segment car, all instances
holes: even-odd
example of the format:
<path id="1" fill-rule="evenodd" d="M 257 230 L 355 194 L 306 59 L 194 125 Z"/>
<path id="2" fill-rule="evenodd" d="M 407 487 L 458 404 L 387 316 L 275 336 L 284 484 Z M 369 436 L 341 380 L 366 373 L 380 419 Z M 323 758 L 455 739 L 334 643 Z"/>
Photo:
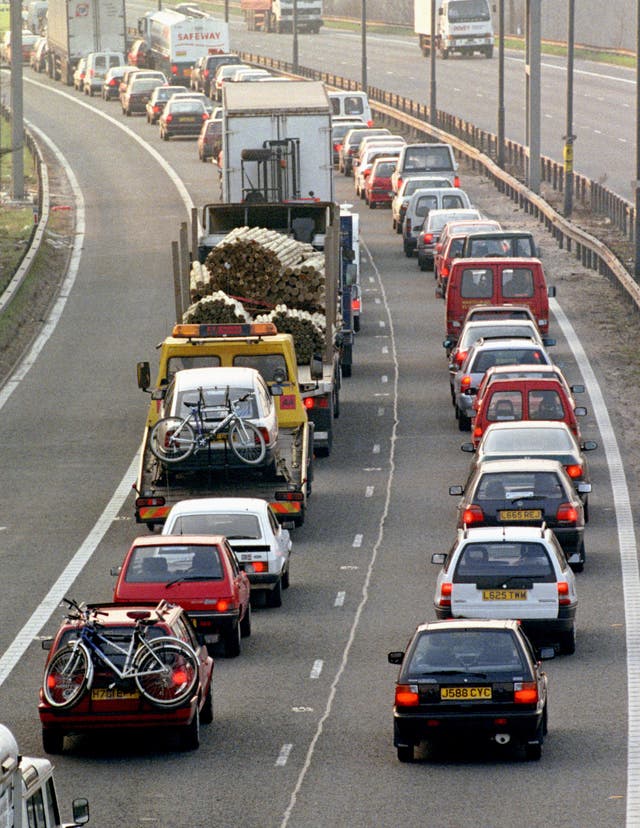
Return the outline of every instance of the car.
<path id="1" fill-rule="evenodd" d="M 229 78 L 230 82 L 250 82 L 260 80 L 266 77 L 272 77 L 271 73 L 267 70 L 254 67 L 248 68 L 241 67 L 239 66 L 236 72 Z"/>
<path id="2" fill-rule="evenodd" d="M 474 403 L 474 410 L 477 408 L 488 386 L 493 382 L 500 379 L 524 379 L 549 378 L 558 380 L 563 386 L 574 408 L 577 404 L 574 395 L 584 393 L 585 389 L 584 384 L 569 384 L 561 368 L 553 364 L 528 364 L 530 365 L 493 366 L 486 371 L 479 385 Z M 543 341 L 549 341 L 547 337 L 543 337 Z"/>
<path id="3" fill-rule="evenodd" d="M 259 429 L 265 439 L 266 451 L 263 461 L 255 467 L 258 474 L 266 474 L 274 470 L 278 441 L 278 425 L 276 409 L 267 385 L 257 369 L 246 367 L 207 367 L 177 370 L 168 385 L 160 407 L 159 417 L 183 418 L 187 416 L 198 399 L 201 390 L 204 403 L 205 426 L 214 428 L 228 412 L 226 402 L 228 398 L 234 400 L 251 395 L 238 405 L 239 414 Z M 244 474 L 248 473 L 247 467 L 228 449 L 224 433 L 217 439 L 213 440 L 206 451 L 195 453 L 179 464 L 180 471 L 199 470 L 213 467 L 242 468 Z"/>
<path id="4" fill-rule="evenodd" d="M 369 174 L 366 178 L 364 190 L 364 196 L 365 202 L 370 209 L 376 209 L 378 205 L 391 206 L 392 192 L 390 188 L 390 177 L 396 163 L 397 158 L 384 155 L 374 160 Z"/>
<path id="5" fill-rule="evenodd" d="M 504 365 L 515 366 L 522 366 L 543 364 L 550 365 L 552 361 L 537 336 L 535 339 L 514 337 L 504 338 L 499 335 L 479 339 L 471 345 L 465 358 L 453 375 L 452 387 L 453 401 L 459 431 L 470 431 L 471 420 L 475 413 L 473 407 L 478 388 L 485 373 L 491 367 Z"/>
<path id="6" fill-rule="evenodd" d="M 590 492 L 591 484 L 582 482 L 575 485 L 564 467 L 558 460 L 524 457 L 478 463 L 473 467 L 465 484 L 449 486 L 449 495 L 462 496 L 457 511 L 457 528 L 469 526 L 544 525 L 553 530 L 574 572 L 583 571 L 586 557 L 584 539 L 585 520 L 582 496 Z"/>
<path id="7" fill-rule="evenodd" d="M 163 84 L 154 88 L 150 97 L 145 106 L 147 124 L 156 124 L 164 109 L 166 102 L 174 95 L 183 92 L 188 92 L 185 86 L 176 86 L 169 84 Z"/>
<path id="8" fill-rule="evenodd" d="M 344 138 L 343 144 L 339 152 L 338 170 L 346 176 L 351 175 L 354 161 L 358 154 L 360 146 L 366 135 L 371 136 L 375 135 L 382 136 L 391 136 L 391 131 L 387 128 L 372 128 L 368 127 L 364 130 L 357 124 L 353 132 L 349 129 Z"/>
<path id="9" fill-rule="evenodd" d="M 48 42 L 46 37 L 41 36 L 37 40 L 31 53 L 29 62 L 32 69 L 38 73 L 46 71 L 47 65 Z"/>
<path id="10" fill-rule="evenodd" d="M 392 199 L 392 224 L 393 228 L 398 234 L 402 234 L 402 227 L 404 218 L 409 202 L 409 198 L 416 190 L 421 189 L 440 187 L 454 187 L 453 177 L 448 178 L 441 176 L 424 175 L 414 177 L 406 178 L 402 183 L 397 193 L 395 193 Z"/>
<path id="11" fill-rule="evenodd" d="M 373 118 L 370 107 L 368 96 L 366 92 L 349 90 L 350 91 L 332 91 L 328 93 L 328 97 L 332 110 L 332 118 L 341 117 L 359 117 L 367 126 L 371 127 L 373 123 Z"/>
<path id="12" fill-rule="evenodd" d="M 122 105 L 125 95 L 133 82 L 134 78 L 139 79 L 143 78 L 160 80 L 161 83 L 155 85 L 166 85 L 168 82 L 166 76 L 160 71 L 131 66 L 126 68 L 121 81 L 119 89 L 119 97 Z"/>
<path id="13" fill-rule="evenodd" d="M 21 41 L 22 61 L 23 65 L 29 65 L 32 53 L 40 36 L 39 34 L 35 34 L 28 30 L 21 30 Z M 4 61 L 10 66 L 12 62 L 12 49 L 11 44 L 10 31 L 5 32 L 5 40 L 3 44 L 2 53 L 4 57 Z"/>
<path id="14" fill-rule="evenodd" d="M 472 433 L 473 443 L 477 446 L 486 428 L 492 422 L 538 420 L 565 421 L 576 438 L 581 439 L 578 418 L 587 414 L 586 408 L 581 406 L 574 407 L 573 400 L 567 393 L 565 384 L 557 378 L 537 378 L 496 379 L 489 383 L 482 396 L 475 400 Z"/>
<path id="15" fill-rule="evenodd" d="M 241 64 L 241 59 L 237 54 L 227 53 L 219 53 L 217 54 L 208 54 L 201 57 L 197 60 L 192 70 L 190 78 L 190 87 L 195 91 L 202 92 L 210 98 L 212 97 L 216 69 L 223 64 L 229 65 L 234 64 Z"/>
<path id="16" fill-rule="evenodd" d="M 367 129 L 366 123 L 355 121 L 351 119 L 332 119 L 331 136 L 331 140 L 333 152 L 333 162 L 335 167 L 339 165 L 340 152 L 343 140 L 347 133 L 352 129 Z"/>
<path id="17" fill-rule="evenodd" d="M 434 263 L 435 247 L 446 224 L 451 221 L 479 220 L 483 218 L 482 214 L 476 209 L 465 209 L 461 207 L 456 209 L 446 208 L 441 208 L 430 210 L 423 223 L 416 237 L 415 251 L 417 255 L 419 270 L 433 269 Z"/>
<path id="18" fill-rule="evenodd" d="M 365 199 L 365 185 L 373 167 L 374 162 L 380 158 L 388 159 L 392 158 L 397 159 L 402 144 L 390 143 L 382 145 L 372 144 L 367 151 L 363 153 L 359 159 L 354 165 L 354 184 L 356 195 L 363 200 Z"/>
<path id="19" fill-rule="evenodd" d="M 103 80 L 101 92 L 102 99 L 106 101 L 119 99 L 121 82 L 125 73 L 129 67 L 125 65 L 121 65 L 112 67 L 108 69 Z"/>
<path id="20" fill-rule="evenodd" d="M 469 235 L 461 253 L 461 258 L 470 258 L 486 256 L 502 256 L 519 258 L 540 258 L 540 252 L 531 232 L 515 230 L 511 231 L 501 230 L 497 232 L 475 232 Z"/>
<path id="21" fill-rule="evenodd" d="M 102 51 L 89 53 L 87 56 L 86 71 L 82 88 L 86 95 L 92 96 L 96 93 L 101 92 L 105 77 L 109 69 L 114 66 L 121 66 L 125 64 L 124 54 L 118 52 Z"/>
<path id="22" fill-rule="evenodd" d="M 84 82 L 84 78 L 86 73 L 86 57 L 79 58 L 79 60 L 73 73 L 73 88 L 79 91 L 82 91 Z"/>
<path id="23" fill-rule="evenodd" d="M 198 138 L 203 124 L 208 120 L 209 116 L 201 100 L 186 99 L 176 100 L 172 96 L 167 103 L 158 120 L 160 138 L 165 141 L 169 141 L 172 137 L 181 137 Z"/>
<path id="24" fill-rule="evenodd" d="M 499 222 L 487 219 L 478 221 L 466 222 L 448 222 L 443 229 L 435 246 L 433 261 L 434 278 L 436 279 L 436 297 L 444 298 L 451 261 L 458 256 L 464 246 L 466 237 L 472 233 L 488 231 L 501 229 Z"/>
<path id="25" fill-rule="evenodd" d="M 155 88 L 159 86 L 165 85 L 165 81 L 159 77 L 144 77 L 142 71 L 134 76 L 121 97 L 121 106 L 123 114 L 129 117 L 135 114 L 145 114 L 147 105 Z"/>
<path id="26" fill-rule="evenodd" d="M 98 625 L 104 639 L 126 648 L 131 640 L 136 623 L 144 622 L 149 641 L 166 636 L 179 640 L 195 654 L 198 676 L 192 694 L 178 706 L 156 705 L 143 696 L 131 678 L 120 679 L 97 658 L 93 660 L 93 682 L 76 703 L 69 706 L 52 706 L 41 688 L 38 706 L 44 750 L 48 753 L 57 754 L 63 752 L 65 735 L 97 731 L 108 732 L 115 729 L 150 729 L 178 735 L 183 749 L 195 749 L 199 746 L 200 724 L 207 724 L 213 721 L 212 675 L 214 663 L 205 646 L 200 644 L 190 621 L 181 606 L 163 602 L 124 605 L 109 603 L 91 604 L 83 608 Z M 54 637 L 42 640 L 43 648 L 48 649 L 47 666 L 63 646 L 77 638 L 83 620 L 71 615 L 63 621 Z M 121 670 L 125 658 L 112 651 L 110 657 Z"/>
<path id="27" fill-rule="evenodd" d="M 469 620 L 454 619 L 424 623 L 418 625 L 405 650 L 388 653 L 388 662 L 400 666 L 395 688 L 395 701 L 393 710 L 394 744 L 399 762 L 413 762 L 415 750 L 421 743 L 462 745 L 471 740 L 481 740 L 502 749 L 520 747 L 528 760 L 540 760 L 547 729 L 548 679 L 538 659 L 554 656 L 549 648 L 537 653 L 520 625 L 514 620 Z"/>
<path id="28" fill-rule="evenodd" d="M 218 66 L 216 70 L 214 80 L 211 87 L 212 91 L 210 97 L 218 102 L 222 102 L 222 89 L 225 83 L 229 81 L 238 68 L 253 69 L 247 64 L 235 63 L 224 63 Z"/>
<path id="29" fill-rule="evenodd" d="M 398 192 L 404 179 L 411 176 L 420 176 L 428 173 L 454 177 L 454 186 L 459 186 L 460 182 L 457 173 L 458 165 L 455 159 L 452 145 L 445 143 L 407 143 L 399 159 L 397 168 L 392 177 L 392 188 L 394 192 Z"/>
<path id="30" fill-rule="evenodd" d="M 262 597 L 268 607 L 279 607 L 282 603 L 282 591 L 290 586 L 290 558 L 292 545 L 289 529 L 294 524 L 280 525 L 269 503 L 259 498 L 243 497 L 217 498 L 211 497 L 180 501 L 171 508 L 161 533 L 177 535 L 214 534 L 224 535 L 235 554 L 241 569 L 247 573 L 251 587 L 252 602 Z"/>
<path id="31" fill-rule="evenodd" d="M 449 377 L 452 401 L 455 406 L 454 379 L 455 375 L 462 365 L 466 358 L 472 345 L 481 339 L 512 338 L 527 338 L 538 342 L 541 346 L 548 347 L 555 345 L 555 340 L 549 337 L 542 337 L 535 323 L 530 320 L 505 320 L 498 319 L 470 321 L 463 329 L 460 336 L 455 345 L 448 339 L 443 340 L 443 347 L 447 350 L 449 361 Z"/>
<path id="32" fill-rule="evenodd" d="M 217 158 L 222 148 L 222 121 L 210 118 L 203 122 L 197 143 L 198 149 L 198 155 L 201 161 L 205 162 Z"/>
<path id="33" fill-rule="evenodd" d="M 435 211 L 466 209 L 472 208 L 471 200 L 465 191 L 456 187 L 446 188 L 438 187 L 432 188 L 416 189 L 409 198 L 409 202 L 406 208 L 402 225 L 403 249 L 406 257 L 412 257 L 418 248 L 419 239 L 425 231 L 433 234 L 432 224 L 426 221 L 430 212 Z M 421 264 L 427 253 L 423 253 L 419 258 L 419 263 L 422 270 L 427 269 Z M 444 226 L 446 222 L 442 222 L 440 229 Z"/>
<path id="34" fill-rule="evenodd" d="M 240 569 L 237 559 L 226 538 L 218 534 L 176 534 L 157 536 L 147 535 L 134 539 L 120 566 L 111 571 L 117 578 L 112 599 L 116 603 L 131 603 L 157 601 L 168 596 L 184 609 L 198 634 L 212 653 L 217 644 L 222 643 L 225 657 L 237 657 L 241 651 L 241 638 L 251 635 L 250 583 L 246 573 Z"/>
<path id="35" fill-rule="evenodd" d="M 553 531 L 547 527 L 505 525 L 507 526 L 460 528 L 448 553 L 437 552 L 432 554 L 431 561 L 441 567 L 436 580 L 434 607 L 437 618 L 491 618 L 519 620 L 530 638 L 544 644 L 557 646 L 560 653 L 571 654 L 575 652 L 576 641 L 575 622 L 578 600 L 575 576 Z"/>
<path id="36" fill-rule="evenodd" d="M 212 116 L 214 108 L 214 103 L 207 96 L 200 92 L 195 92 L 180 88 L 176 91 L 177 99 L 182 100 L 195 100 L 200 101 L 203 105 L 208 117 Z"/>
<path id="37" fill-rule="evenodd" d="M 589 519 L 589 494 L 591 482 L 588 463 L 584 453 L 598 449 L 597 442 L 590 440 L 578 441 L 572 433 L 566 423 L 557 421 L 517 421 L 511 422 L 492 423 L 485 431 L 476 450 L 472 442 L 465 443 L 460 447 L 463 451 L 474 454 L 471 465 L 472 470 L 477 465 L 495 460 L 514 459 L 521 457 L 527 457 L 534 461 L 540 459 L 550 459 L 559 461 L 563 466 L 581 498 L 586 523 Z M 589 484 L 589 492 L 580 486 L 581 483 Z"/>

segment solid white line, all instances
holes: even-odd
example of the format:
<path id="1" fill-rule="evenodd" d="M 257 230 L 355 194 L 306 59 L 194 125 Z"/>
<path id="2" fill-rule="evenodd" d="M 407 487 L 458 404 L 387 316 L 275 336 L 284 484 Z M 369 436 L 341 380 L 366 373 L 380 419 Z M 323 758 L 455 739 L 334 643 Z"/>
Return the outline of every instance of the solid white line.
<path id="1" fill-rule="evenodd" d="M 334 607 L 341 607 L 343 606 L 345 601 L 346 593 L 345 591 L 339 591 L 336 596 L 334 603 Z"/>
<path id="2" fill-rule="evenodd" d="M 379 521 L 378 536 L 372 550 L 362 588 L 362 596 L 355 612 L 347 642 L 343 652 L 340 664 L 332 682 L 324 711 L 318 722 L 316 730 L 308 748 L 303 766 L 300 771 L 287 808 L 284 813 L 280 828 L 286 828 L 292 815 L 298 796 L 311 765 L 317 744 L 323 732 L 324 726 L 331 713 L 338 686 L 348 664 L 350 653 L 361 618 L 369 597 L 369 588 L 378 554 L 384 537 L 384 527 L 389 514 L 392 489 L 395 471 L 395 452 L 398 423 L 398 392 L 399 370 L 393 322 L 381 276 L 363 239 L 362 246 L 369 256 L 384 298 L 384 304 L 389 321 L 394 369 L 393 396 L 393 423 L 391 433 L 389 453 L 389 471 L 382 514 Z"/>
<path id="3" fill-rule="evenodd" d="M 292 744 L 284 744 L 281 749 L 277 759 L 275 765 L 279 767 L 284 767 L 287 763 L 290 754 L 293 746 Z"/>
<path id="4" fill-rule="evenodd" d="M 627 750 L 627 808 L 626 823 L 629 828 L 640 825 L 640 577 L 633 515 L 623 462 L 613 428 L 600 386 L 586 354 L 569 320 L 556 300 L 551 299 L 550 306 L 576 359 L 588 391 L 602 440 L 609 472 L 616 516 L 625 610 L 626 625 L 628 723 Z"/>
<path id="5" fill-rule="evenodd" d="M 323 668 L 323 660 L 319 659 L 314 661 L 312 669 L 310 673 L 310 679 L 315 679 L 319 678 Z"/>

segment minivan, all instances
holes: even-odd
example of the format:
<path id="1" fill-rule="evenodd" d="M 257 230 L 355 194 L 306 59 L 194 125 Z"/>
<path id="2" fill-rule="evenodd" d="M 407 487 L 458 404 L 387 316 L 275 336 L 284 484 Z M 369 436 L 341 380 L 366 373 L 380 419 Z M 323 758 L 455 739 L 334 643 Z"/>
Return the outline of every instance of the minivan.
<path id="1" fill-rule="evenodd" d="M 123 65 L 126 63 L 123 53 L 103 51 L 88 53 L 86 61 L 85 75 L 83 85 L 83 90 L 86 95 L 92 96 L 96 93 L 100 93 L 102 89 L 103 83 L 108 70 L 113 67 Z"/>
<path id="2" fill-rule="evenodd" d="M 398 191 L 404 179 L 409 176 L 422 175 L 426 173 L 444 174 L 455 174 L 458 168 L 452 148 L 448 143 L 421 143 L 419 144 L 407 144 L 402 155 L 400 156 L 397 168 L 392 179 L 392 185 L 394 193 Z M 454 186 L 459 186 L 459 176 L 454 175 Z"/>
<path id="3" fill-rule="evenodd" d="M 483 258 L 479 259 L 453 259 L 451 266 L 445 295 L 445 319 L 447 336 L 456 341 L 467 313 L 472 306 L 512 304 L 528 306 L 531 310 L 541 334 L 546 337 L 549 331 L 549 298 L 557 294 L 554 286 L 547 287 L 544 271 L 541 261 L 535 258 Z"/>
<path id="4" fill-rule="evenodd" d="M 403 244 L 404 252 L 407 257 L 412 257 L 416 251 L 419 234 L 422 230 L 428 215 L 432 210 L 471 209 L 472 205 L 469 197 L 465 191 L 455 187 L 427 187 L 417 190 L 410 196 L 403 220 L 402 227 Z"/>
<path id="5" fill-rule="evenodd" d="M 337 91 L 328 93 L 328 97 L 332 108 L 332 116 L 341 116 L 358 117 L 370 127 L 374 124 L 368 98 L 368 96 L 365 92 L 351 91 Z"/>

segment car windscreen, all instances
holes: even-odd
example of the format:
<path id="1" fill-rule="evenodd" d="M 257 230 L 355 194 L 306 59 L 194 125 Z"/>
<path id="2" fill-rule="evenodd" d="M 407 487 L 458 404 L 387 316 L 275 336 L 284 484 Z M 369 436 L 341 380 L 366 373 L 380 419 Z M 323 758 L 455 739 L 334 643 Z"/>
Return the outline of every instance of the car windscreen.
<path id="1" fill-rule="evenodd" d="M 459 555 L 453 575 L 453 583 L 479 583 L 491 586 L 506 588 L 523 579 L 528 579 L 543 583 L 550 583 L 556 580 L 555 571 L 544 544 L 531 541 L 506 541 L 490 542 L 485 543 L 471 542 L 465 544 Z"/>
<path id="2" fill-rule="evenodd" d="M 476 355 L 470 368 L 470 373 L 485 373 L 490 367 L 497 366 L 515 364 L 545 364 L 547 360 L 544 352 L 540 349 L 524 348 L 520 349 L 516 348 L 510 348 L 500 349 L 496 348 L 494 349 L 479 351 Z"/>
<path id="3" fill-rule="evenodd" d="M 236 367 L 248 367 L 256 369 L 267 383 L 280 382 L 288 381 L 288 376 L 286 362 L 284 355 L 280 353 L 273 354 L 236 355 L 233 359 L 233 365 Z"/>
<path id="4" fill-rule="evenodd" d="M 486 21 L 490 20 L 490 13 L 488 3 L 484 0 L 457 0 L 457 2 L 448 5 L 448 19 L 453 22 L 469 22 Z"/>
<path id="5" fill-rule="evenodd" d="M 171 522 L 170 534 L 212 534 L 226 536 L 228 540 L 258 540 L 262 538 L 262 534 L 259 520 L 256 515 L 247 514 L 217 513 L 204 512 L 197 514 L 187 514 L 178 516 L 175 522 Z"/>
<path id="6" fill-rule="evenodd" d="M 490 500 L 504 502 L 547 500 L 561 500 L 565 498 L 566 494 L 561 481 L 556 473 L 552 471 L 519 471 L 483 474 L 478 484 L 474 497 L 482 501 Z"/>
<path id="7" fill-rule="evenodd" d="M 240 417 L 253 418 L 258 417 L 256 399 L 253 393 L 248 399 L 240 401 L 251 389 L 228 386 L 222 386 L 213 388 L 203 388 L 202 393 L 204 404 L 203 416 L 206 423 L 219 421 L 227 415 L 228 411 L 227 401 L 238 401 L 235 406 Z M 176 414 L 186 418 L 193 409 L 193 405 L 198 403 L 199 395 L 199 389 L 186 389 L 179 392 L 176 404 Z"/>
<path id="8" fill-rule="evenodd" d="M 421 171 L 449 171 L 453 170 L 452 157 L 448 147 L 444 146 L 414 146 L 407 149 L 405 156 L 403 170 L 404 172 Z"/>
<path id="9" fill-rule="evenodd" d="M 178 371 L 193 368 L 220 367 L 221 363 L 220 357 L 215 355 L 197 356 L 186 356 L 180 356 L 170 357 L 167 362 L 167 377 L 165 378 L 167 383 L 171 380 Z"/>
<path id="10" fill-rule="evenodd" d="M 176 545 L 142 546 L 134 549 L 128 562 L 125 577 L 126 583 L 167 583 L 176 578 L 189 577 L 217 580 L 223 579 L 223 571 L 218 546 L 201 544 L 195 545 Z"/>
<path id="11" fill-rule="evenodd" d="M 483 445 L 486 452 L 497 452 L 522 451 L 523 446 L 532 451 L 567 452 L 574 450 L 574 443 L 569 433 L 564 428 L 530 428 L 525 427 L 514 429 L 497 429 L 487 432 Z"/>
<path id="12" fill-rule="evenodd" d="M 526 670 L 526 664 L 520 649 L 509 630 L 468 630 L 427 631 L 418 637 L 408 655 L 406 674 L 407 678 L 418 677 L 425 674 L 451 671 L 460 672 L 491 669 L 500 670 Z"/>

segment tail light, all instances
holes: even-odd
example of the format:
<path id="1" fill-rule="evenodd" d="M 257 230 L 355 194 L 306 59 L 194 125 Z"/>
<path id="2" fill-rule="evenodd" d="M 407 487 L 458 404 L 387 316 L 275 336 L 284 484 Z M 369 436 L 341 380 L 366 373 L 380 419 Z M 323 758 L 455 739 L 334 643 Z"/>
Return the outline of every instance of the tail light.
<path id="1" fill-rule="evenodd" d="M 538 701 L 538 688 L 536 682 L 514 682 L 514 703 L 519 704 L 536 704 Z"/>
<path id="2" fill-rule="evenodd" d="M 312 396 L 304 398 L 304 405 L 306 409 L 310 410 L 316 408 L 329 408 L 329 398 L 327 394 L 323 396 Z"/>
<path id="3" fill-rule="evenodd" d="M 89 73 L 89 75 L 92 79 L 95 75 L 95 72 L 92 68 Z"/>
<path id="4" fill-rule="evenodd" d="M 445 582 L 441 584 L 440 598 L 438 600 L 438 606 L 443 607 L 450 607 L 451 605 L 452 583 L 448 582 Z"/>
<path id="5" fill-rule="evenodd" d="M 356 298 L 352 300 L 352 311 L 355 312 L 360 312 L 361 308 L 361 300 Z"/>
<path id="6" fill-rule="evenodd" d="M 556 516 L 558 521 L 564 523 L 577 523 L 578 515 L 576 508 L 570 503 L 563 503 L 559 505 Z"/>
<path id="7" fill-rule="evenodd" d="M 578 464 L 571 464 L 564 467 L 569 477 L 573 479 L 577 479 L 583 476 L 583 467 Z"/>
<path id="8" fill-rule="evenodd" d="M 461 380 L 461 393 L 467 391 L 471 386 L 472 379 L 471 375 L 464 375 Z"/>
<path id="9" fill-rule="evenodd" d="M 473 437 L 478 440 L 482 437 L 483 430 L 480 426 L 476 426 L 473 431 Z"/>
<path id="10" fill-rule="evenodd" d="M 255 562 L 247 563 L 243 564 L 244 571 L 248 573 L 263 573 L 268 571 L 268 566 L 266 562 L 262 561 L 253 561 Z"/>
<path id="11" fill-rule="evenodd" d="M 119 82 L 117 79 L 113 78 L 108 82 L 108 86 L 113 87 L 117 85 L 119 86 Z"/>
<path id="12" fill-rule="evenodd" d="M 454 362 L 460 367 L 466 358 L 468 351 L 459 351 L 455 354 L 454 358 Z"/>
<path id="13" fill-rule="evenodd" d="M 557 584 L 557 588 L 559 603 L 559 605 L 568 605 L 572 602 L 569 596 L 569 585 L 567 581 L 559 581 Z"/>
<path id="14" fill-rule="evenodd" d="M 454 187 L 460 188 L 460 180 L 458 176 L 454 176 Z"/>
<path id="15" fill-rule="evenodd" d="M 238 603 L 230 598 L 220 598 L 215 603 L 215 607 L 216 611 L 222 612 L 226 612 L 238 608 Z"/>
<path id="16" fill-rule="evenodd" d="M 210 71 L 207 69 L 205 69 L 203 74 L 205 78 L 208 78 L 210 74 Z"/>
<path id="17" fill-rule="evenodd" d="M 411 220 L 407 217 L 405 220 L 405 228 L 407 233 L 410 233 L 412 228 Z"/>
<path id="18" fill-rule="evenodd" d="M 441 276 L 444 280 L 444 278 L 448 278 L 449 274 L 449 268 L 446 264 L 441 268 L 440 273 Z"/>
<path id="19" fill-rule="evenodd" d="M 170 70 L 172 75 L 175 76 L 179 75 L 178 74 L 178 69 L 177 65 L 172 65 Z"/>
<path id="20" fill-rule="evenodd" d="M 417 685 L 397 685 L 395 692 L 395 702 L 396 706 L 417 706 L 419 703 L 419 695 L 417 691 Z"/>
<path id="21" fill-rule="evenodd" d="M 153 111 L 155 114 L 160 113 L 161 109 L 159 105 L 157 104 L 156 103 L 153 107 Z"/>
<path id="22" fill-rule="evenodd" d="M 165 120 L 166 123 L 170 123 L 173 119 L 173 117 L 170 113 L 166 115 Z"/>
<path id="23" fill-rule="evenodd" d="M 364 178 L 367 178 L 370 174 L 371 170 L 365 170 L 362 174 Z"/>
<path id="24" fill-rule="evenodd" d="M 484 515 L 480 506 L 473 504 L 464 510 L 462 518 L 463 524 L 467 526 L 484 522 Z"/>
<path id="25" fill-rule="evenodd" d="M 422 237 L 423 242 L 426 244 L 431 244 L 433 241 L 433 233 L 424 233 Z"/>
<path id="26" fill-rule="evenodd" d="M 202 113 L 202 118 L 203 122 L 204 122 L 209 120 L 209 115 L 206 111 Z"/>
<path id="27" fill-rule="evenodd" d="M 397 180 L 397 191 L 400 191 L 403 181 L 402 177 L 398 177 Z"/>
<path id="28" fill-rule="evenodd" d="M 270 435 L 268 429 L 264 427 L 260 426 L 258 428 L 264 439 L 266 447 L 267 446 L 269 446 L 270 442 Z"/>
<path id="29" fill-rule="evenodd" d="M 369 127 L 373 127 L 373 122 L 372 120 L 368 120 L 367 122 L 367 126 Z"/>

